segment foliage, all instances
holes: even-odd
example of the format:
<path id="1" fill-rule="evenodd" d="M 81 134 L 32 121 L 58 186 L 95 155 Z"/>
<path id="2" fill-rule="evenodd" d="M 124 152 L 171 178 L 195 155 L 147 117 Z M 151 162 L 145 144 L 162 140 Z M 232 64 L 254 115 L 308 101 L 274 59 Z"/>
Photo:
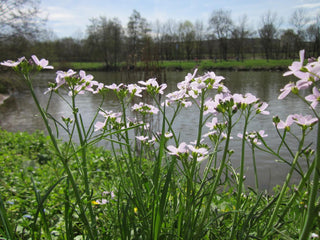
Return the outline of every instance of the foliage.
<path id="1" fill-rule="evenodd" d="M 294 75 L 300 80 L 284 85 L 278 99 L 282 99 L 291 93 L 296 94 L 310 109 L 312 115 L 291 114 L 285 121 L 275 115 L 273 122 L 280 141 L 278 149 L 271 149 L 264 139 L 267 135 L 264 130 L 248 131 L 251 123 L 259 115 L 268 115 L 268 104 L 250 93 L 243 94 L 233 93 L 222 83 L 224 77 L 208 72 L 198 76 L 197 69 L 176 85 L 178 90 L 164 95 L 167 84 L 159 84 L 155 78 L 133 84 L 105 85 L 95 81 L 93 76 L 82 71 L 58 71 L 55 83 L 50 85 L 47 91 L 49 105 L 54 94 L 61 98 L 71 110 L 71 116 L 57 119 L 40 104 L 33 89 L 32 76 L 43 69 L 53 69 L 46 59 L 39 59 L 33 55 L 30 59 L 20 58 L 16 61 L 8 60 L 0 64 L 10 67 L 24 78 L 46 127 L 47 137 L 40 133 L 29 135 L 25 133 L 12 134 L 2 131 L 0 163 L 4 169 L 1 184 L 0 208 L 1 225 L 0 236 L 11 239 L 224 239 L 298 239 L 319 238 L 319 211 L 320 127 L 318 131 L 315 145 L 306 143 L 305 139 L 319 123 L 318 106 L 320 93 L 318 85 L 320 62 L 312 59 L 304 66 L 304 51 L 300 51 L 300 61 L 292 64 L 284 75 Z M 245 187 L 245 162 L 250 159 L 245 149 L 250 147 L 255 167 L 255 151 L 262 151 L 268 153 L 290 166 L 285 181 L 274 189 L 274 193 L 264 193 L 259 190 L 259 177 L 255 171 L 255 188 Z M 199 115 L 195 142 L 185 143 L 180 138 L 180 133 L 175 130 L 175 120 L 181 111 L 187 111 L 191 105 L 195 105 L 194 114 Z M 78 96 L 85 94 L 101 94 L 101 102 L 88 126 L 84 123 L 81 112 L 77 107 Z M 241 124 L 243 132 L 236 134 L 241 140 L 240 166 L 235 168 L 232 161 L 233 153 L 230 145 L 236 124 Z M 115 112 L 102 109 L 105 94 L 116 94 L 121 111 Z M 294 187 L 289 185 L 294 171 L 300 175 L 300 183 Z M 60 131 L 65 131 L 69 137 L 62 142 L 58 137 Z M 110 143 L 110 151 L 95 146 L 105 142 Z M 287 146 L 288 137 L 296 140 L 296 146 Z M 306 90 L 312 87 L 312 93 L 308 94 Z M 159 121 L 155 121 L 154 116 L 160 116 Z M 302 168 L 304 162 L 308 167 Z"/>

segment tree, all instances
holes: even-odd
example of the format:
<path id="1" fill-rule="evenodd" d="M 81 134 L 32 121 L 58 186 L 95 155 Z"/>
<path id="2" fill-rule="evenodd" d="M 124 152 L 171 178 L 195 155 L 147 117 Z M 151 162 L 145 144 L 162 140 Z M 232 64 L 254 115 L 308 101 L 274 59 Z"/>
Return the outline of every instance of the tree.
<path id="1" fill-rule="evenodd" d="M 320 55 L 320 12 L 316 17 L 313 24 L 312 24 L 308 27 L 306 31 L 307 33 L 308 39 L 312 44 L 312 54 L 313 56 L 317 56 Z"/>
<path id="2" fill-rule="evenodd" d="M 246 15 L 244 15 L 238 20 L 239 24 L 235 26 L 234 27 L 232 31 L 232 41 L 235 53 L 238 59 L 244 60 L 244 47 L 246 39 L 249 38 L 249 37 L 251 33 L 248 29 L 247 27 L 248 25 L 247 20 L 248 22 L 248 19 Z"/>
<path id="3" fill-rule="evenodd" d="M 203 50 L 203 43 L 205 39 L 204 26 L 202 21 L 198 20 L 197 19 L 194 26 L 195 32 L 195 53 L 197 58 L 200 59 L 204 56 L 202 56 Z"/>
<path id="4" fill-rule="evenodd" d="M 228 46 L 228 39 L 230 36 L 233 24 L 231 17 L 231 11 L 228 11 L 220 9 L 221 10 L 213 11 L 209 20 L 209 28 L 212 29 L 217 38 L 219 42 L 220 56 L 225 60 L 227 60 Z"/>
<path id="5" fill-rule="evenodd" d="M 141 59 L 144 42 L 146 45 L 149 40 L 149 38 L 148 34 L 151 30 L 145 18 L 141 17 L 140 13 L 137 11 L 135 9 L 130 17 L 127 26 L 127 33 L 128 37 L 127 40 L 127 44 L 129 56 L 129 64 L 135 66 L 137 61 Z"/>
<path id="6" fill-rule="evenodd" d="M 99 19 L 95 18 L 91 19 L 91 24 L 87 28 L 88 37 L 87 40 L 87 45 L 90 49 L 91 53 L 105 62 L 107 68 L 115 68 L 119 62 L 120 58 L 121 47 L 123 39 L 123 30 L 120 21 L 116 18 L 107 20 L 106 17 L 100 17 Z"/>
<path id="7" fill-rule="evenodd" d="M 299 43 L 299 36 L 291 29 L 286 29 L 281 36 L 281 46 L 282 52 L 284 52 L 286 60 L 288 58 L 295 58 L 298 51 L 296 51 L 296 45 L 298 41 Z"/>
<path id="8" fill-rule="evenodd" d="M 276 13 L 271 13 L 269 10 L 266 14 L 261 17 L 261 26 L 259 30 L 258 30 L 262 46 L 264 50 L 265 56 L 267 60 L 271 58 L 274 50 L 274 40 L 277 38 L 278 34 L 278 29 L 280 25 L 280 21 L 278 18 Z"/>
<path id="9" fill-rule="evenodd" d="M 38 7 L 40 4 L 40 0 L 0 0 L 0 38 L 5 38 L 9 36 L 18 36 L 30 39 L 31 38 L 36 38 L 42 28 L 41 27 L 45 21 L 40 15 L 40 11 Z"/>
<path id="10" fill-rule="evenodd" d="M 293 13 L 289 21 L 294 28 L 297 38 L 296 36 L 294 43 L 294 47 L 293 51 L 296 52 L 298 52 L 303 47 L 303 43 L 306 37 L 306 30 L 305 28 L 309 20 L 309 19 L 305 10 L 300 8 L 301 9 L 296 9 Z"/>
<path id="11" fill-rule="evenodd" d="M 184 48 L 186 55 L 186 56 L 189 61 L 191 59 L 191 55 L 194 48 L 195 36 L 195 30 L 193 24 L 189 21 L 188 20 L 184 22 L 179 24 L 179 38 L 181 43 Z"/>

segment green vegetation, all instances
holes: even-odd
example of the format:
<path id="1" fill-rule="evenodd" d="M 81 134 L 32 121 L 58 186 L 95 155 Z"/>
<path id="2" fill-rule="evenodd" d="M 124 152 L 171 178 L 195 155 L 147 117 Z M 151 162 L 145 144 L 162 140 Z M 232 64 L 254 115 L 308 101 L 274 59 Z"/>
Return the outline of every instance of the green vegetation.
<path id="1" fill-rule="evenodd" d="M 163 61 L 155 62 L 151 65 L 158 67 L 163 68 L 169 71 L 180 71 L 184 70 L 189 71 L 197 67 L 201 70 L 236 70 L 240 71 L 261 70 L 261 71 L 268 70 L 280 70 L 287 69 L 287 66 L 291 64 L 292 60 L 276 60 L 254 59 L 249 60 L 239 61 L 234 60 L 226 61 L 203 60 L 195 61 L 179 61 L 175 60 L 169 61 Z M 102 62 L 80 62 L 60 63 L 56 63 L 52 64 L 57 68 L 81 70 L 90 71 L 102 71 L 106 70 L 106 65 Z M 136 70 L 144 70 L 150 63 L 138 62 Z M 118 70 L 126 70 L 126 63 L 122 63 L 118 65 Z"/>
<path id="2" fill-rule="evenodd" d="M 58 158 L 55 154 L 49 138 L 40 132 L 29 134 L 25 132 L 14 133 L 0 130 L 0 182 L 1 202 L 5 208 L 12 227 L 18 239 L 30 239 L 32 235 L 40 237 L 45 235 L 40 228 L 32 226 L 36 223 L 38 227 L 46 222 L 52 239 L 65 239 L 66 234 L 65 227 L 69 220 L 71 235 L 75 237 L 83 233 L 83 227 L 77 216 L 77 212 L 73 202 L 67 203 L 65 198 L 66 194 L 72 194 L 68 181 L 64 178 L 65 174 Z M 110 152 L 100 147 L 91 147 L 88 151 L 88 171 L 93 188 L 92 202 L 98 221 L 98 229 L 103 234 L 102 239 L 117 239 L 121 219 L 117 219 L 118 204 L 113 192 L 122 181 L 116 167 L 117 161 L 125 169 L 125 165 L 120 156 L 116 159 L 112 157 Z M 249 237 L 251 231 L 263 231 L 271 210 L 272 203 L 276 200 L 280 191 L 279 186 L 274 189 L 274 195 L 260 194 L 252 190 L 241 197 L 242 205 L 239 214 L 242 223 L 238 226 L 238 236 Z M 218 213 L 219 217 L 215 219 L 206 228 L 211 239 L 229 239 L 225 233 L 229 232 L 233 221 L 232 215 L 236 205 L 236 195 L 232 188 L 215 195 L 212 202 L 212 208 Z M 285 225 L 286 232 L 280 232 L 272 239 L 286 239 L 285 236 L 297 237 L 298 228 L 301 224 L 301 218 L 306 210 L 306 191 L 299 198 L 294 201 L 285 218 L 281 219 L 278 225 Z M 139 210 L 133 205 L 127 205 L 127 209 L 121 209 L 127 213 L 127 219 L 131 222 L 136 221 L 135 231 L 143 231 L 142 224 L 139 219 Z M 42 204 L 45 211 L 45 219 L 39 217 L 35 218 L 39 205 L 34 191 L 36 190 L 40 196 L 44 197 L 47 191 L 54 183 L 58 183 Z M 144 179 L 150 179 L 152 174 L 151 162 L 144 159 L 142 164 Z M 285 193 L 284 202 L 288 202 L 295 189 L 294 185 Z M 169 194 L 176 201 L 181 201 L 183 190 Z M 169 212 L 163 224 L 167 226 L 174 225 Z M 71 160 L 70 164 L 71 168 L 77 169 L 78 162 Z M 70 208 L 69 217 L 65 218 L 64 214 L 66 206 Z M 318 217 L 318 221 L 314 225 L 314 231 L 319 231 L 320 222 Z M 284 204 L 279 210 L 279 216 L 285 209 Z M 0 226 L 0 238 L 3 234 L 4 228 Z M 176 239 L 169 235 L 164 239 Z M 128 185 L 127 190 L 131 191 L 132 186 Z M 80 172 L 74 173 L 80 177 Z"/>

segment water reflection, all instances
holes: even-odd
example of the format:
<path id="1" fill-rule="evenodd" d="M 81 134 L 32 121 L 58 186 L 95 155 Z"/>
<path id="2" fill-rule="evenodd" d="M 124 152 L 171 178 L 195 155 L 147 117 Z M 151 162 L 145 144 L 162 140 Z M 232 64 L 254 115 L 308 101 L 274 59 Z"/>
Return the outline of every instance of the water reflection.
<path id="1" fill-rule="evenodd" d="M 282 77 L 282 73 L 278 72 L 230 72 L 220 71 L 215 74 L 224 76 L 226 78 L 224 83 L 231 91 L 244 94 L 249 92 L 269 103 L 270 116 L 258 116 L 250 125 L 248 131 L 253 130 L 265 130 L 269 136 L 266 141 L 274 147 L 278 146 L 280 142 L 274 129 L 272 122 L 272 117 L 277 114 L 281 119 L 285 119 L 289 114 L 298 113 L 306 114 L 311 112 L 302 102 L 290 94 L 286 99 L 281 101 L 277 100 L 279 94 L 279 90 L 291 79 Z M 23 92 L 15 95 L 0 106 L 0 124 L 1 128 L 11 131 L 25 131 L 32 132 L 37 129 L 43 130 L 44 126 L 31 97 L 28 92 Z M 274 157 L 257 151 L 257 164 L 261 188 L 268 189 L 272 186 L 284 180 L 288 168 L 283 164 L 276 163 Z M 196 134 L 196 128 L 198 121 L 197 109 L 193 105 L 191 108 L 184 111 L 177 117 L 175 127 L 176 131 L 180 132 L 182 141 L 194 141 Z M 85 124 L 89 124 L 97 110 L 101 100 L 100 96 L 89 94 L 77 96 L 78 106 L 83 118 Z M 143 75 L 137 75 L 128 79 L 124 73 L 92 72 L 96 80 L 107 84 L 118 83 L 134 83 L 139 80 L 143 79 Z M 48 96 L 43 94 L 47 86 L 47 82 L 54 81 L 55 73 L 40 73 L 35 80 L 35 91 L 41 102 L 45 105 L 47 100 Z M 70 118 L 72 114 L 67 104 L 55 96 L 49 107 L 49 111 L 58 119 L 62 116 Z M 184 80 L 186 72 L 168 72 L 166 75 L 168 87 L 167 92 L 175 91 L 177 82 Z M 239 165 L 240 159 L 240 139 L 237 138 L 237 133 L 242 131 L 240 124 L 234 131 L 232 135 L 234 137 L 232 147 L 235 152 L 232 162 L 235 166 Z M 120 109 L 119 103 L 113 94 L 107 94 L 102 106 L 103 110 L 118 112 Z M 246 156 L 247 162 L 246 176 L 247 178 L 246 182 L 253 185 L 254 180 L 251 156 L 249 151 Z M 309 136 L 308 141 L 311 142 L 315 140 L 315 136 Z M 160 119 L 153 119 L 152 122 L 159 124 Z"/>

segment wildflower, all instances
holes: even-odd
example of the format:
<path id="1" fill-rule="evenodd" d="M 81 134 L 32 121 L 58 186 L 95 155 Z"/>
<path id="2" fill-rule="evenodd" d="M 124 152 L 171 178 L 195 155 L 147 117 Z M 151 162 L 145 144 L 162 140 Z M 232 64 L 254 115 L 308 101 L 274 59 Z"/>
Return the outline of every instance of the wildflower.
<path id="1" fill-rule="evenodd" d="M 306 127 L 311 126 L 317 122 L 319 120 L 316 118 L 314 118 L 310 115 L 308 115 L 304 116 L 300 114 L 296 114 L 292 116 L 293 121 L 299 125 L 303 127 Z"/>
<path id="2" fill-rule="evenodd" d="M 142 87 L 141 87 L 136 84 L 130 84 L 127 86 L 129 93 L 132 93 L 130 94 L 134 95 L 138 97 L 142 97 L 141 92 L 146 88 Z"/>
<path id="3" fill-rule="evenodd" d="M 26 60 L 26 58 L 24 57 L 22 57 L 17 60 L 19 61 L 16 61 L 8 60 L 0 63 L 1 65 L 9 67 L 15 67 L 19 65 L 22 61 Z"/>
<path id="4" fill-rule="evenodd" d="M 93 80 L 94 77 L 90 74 L 86 75 L 85 71 L 81 70 L 80 69 L 79 76 L 79 81 L 78 79 L 77 84 L 74 88 L 74 92 L 77 94 L 84 94 L 86 90 L 87 91 L 92 92 L 93 94 L 97 93 L 103 88 L 104 84 L 98 82 Z M 73 94 L 70 91 L 69 95 Z"/>
<path id="5" fill-rule="evenodd" d="M 105 124 L 109 121 L 117 123 L 119 123 L 121 122 L 121 118 L 122 114 L 121 112 L 115 113 L 112 111 L 99 111 L 99 114 L 103 116 L 105 119 L 105 121 L 103 122 L 98 121 L 95 125 L 95 131 L 97 131 L 102 129 L 107 125 Z"/>
<path id="6" fill-rule="evenodd" d="M 150 137 L 146 136 L 136 136 L 136 140 L 137 139 L 142 142 L 144 142 Z"/>
<path id="7" fill-rule="evenodd" d="M 214 117 L 211 122 L 207 122 L 205 125 L 211 130 L 213 130 L 216 126 L 218 122 L 218 119 L 215 117 Z"/>
<path id="8" fill-rule="evenodd" d="M 311 102 L 311 107 L 314 109 L 317 105 L 320 100 L 320 93 L 317 87 L 313 87 L 313 91 L 312 89 L 313 94 L 311 94 L 305 97 L 306 100 Z"/>
<path id="9" fill-rule="evenodd" d="M 24 214 L 26 215 L 23 215 L 23 217 L 28 219 L 32 219 L 32 216 L 28 214 Z"/>
<path id="10" fill-rule="evenodd" d="M 287 118 L 285 122 L 281 120 L 279 122 L 278 119 L 276 123 L 275 121 L 274 123 L 278 129 L 285 129 L 289 130 L 289 129 L 293 122 L 293 115 L 289 115 L 288 117 L 287 115 Z"/>
<path id="11" fill-rule="evenodd" d="M 142 102 L 138 103 L 140 104 L 135 104 L 132 106 L 132 110 L 135 111 L 137 111 L 141 113 L 142 114 L 148 114 L 146 113 L 153 114 L 157 114 L 159 111 L 160 110 L 152 105 L 147 104 Z"/>
<path id="12" fill-rule="evenodd" d="M 106 199 L 103 199 L 95 201 L 97 204 L 102 205 L 109 203 L 108 202 L 108 200 Z"/>
<path id="13" fill-rule="evenodd" d="M 53 69 L 53 66 L 49 66 L 48 63 L 49 63 L 48 60 L 44 59 L 39 60 L 37 57 L 38 56 L 32 55 L 31 57 L 34 63 L 38 66 L 43 69 Z"/>
<path id="14" fill-rule="evenodd" d="M 208 151 L 206 148 L 202 147 L 196 147 L 192 145 L 187 145 L 191 152 L 191 156 L 195 158 L 196 156 L 197 160 L 197 161 L 201 161 L 205 159 L 207 157 Z"/>
<path id="15" fill-rule="evenodd" d="M 156 79 L 157 78 L 152 78 L 146 81 L 138 81 L 138 83 L 147 87 L 147 91 L 152 93 L 163 94 L 164 94 L 163 90 L 167 88 L 167 84 L 164 83 L 160 85 L 159 84 Z"/>
<path id="16" fill-rule="evenodd" d="M 168 154 L 171 155 L 175 155 L 180 156 L 178 155 L 183 154 L 187 152 L 187 144 L 184 142 L 183 142 L 177 147 L 176 147 L 172 145 L 167 146 L 168 151 L 169 150 Z"/>
<path id="17" fill-rule="evenodd" d="M 268 106 L 269 105 L 265 102 L 261 102 L 263 103 L 258 103 L 254 106 L 256 109 L 256 113 L 258 114 L 269 115 L 270 113 L 269 111 L 265 111 L 265 110 Z"/>
<path id="18" fill-rule="evenodd" d="M 302 72 L 301 70 L 303 66 L 304 58 L 305 51 L 304 50 L 300 50 L 299 54 L 300 58 L 300 62 L 294 61 L 291 66 L 287 67 L 291 70 L 284 73 L 283 76 L 294 75 L 300 79 L 308 79 L 309 77 L 309 73 L 306 72 Z"/>
<path id="19" fill-rule="evenodd" d="M 281 93 L 282 92 L 279 96 L 278 99 L 282 99 L 286 97 L 295 87 L 295 84 L 293 83 L 289 83 L 285 85 L 284 88 L 280 89 Z"/>
<path id="20" fill-rule="evenodd" d="M 66 78 L 68 78 L 73 76 L 77 73 L 74 70 L 70 69 L 66 72 L 62 71 L 57 71 L 56 74 L 57 75 L 56 78 L 56 85 L 54 89 L 52 90 L 57 90 L 58 88 L 66 83 Z"/>
<path id="21" fill-rule="evenodd" d="M 114 83 L 110 85 L 105 85 L 106 88 L 112 90 L 113 90 L 117 92 L 121 91 L 120 90 L 124 85 L 121 83 L 118 85 Z"/>

